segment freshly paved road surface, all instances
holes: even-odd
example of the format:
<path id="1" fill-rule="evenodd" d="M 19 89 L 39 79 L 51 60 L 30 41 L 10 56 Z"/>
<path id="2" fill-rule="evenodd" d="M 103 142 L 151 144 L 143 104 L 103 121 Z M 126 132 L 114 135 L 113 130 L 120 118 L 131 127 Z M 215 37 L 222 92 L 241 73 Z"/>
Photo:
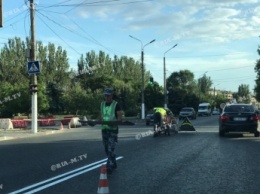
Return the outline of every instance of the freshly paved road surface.
<path id="1" fill-rule="evenodd" d="M 254 194 L 259 193 L 260 173 L 259 161 L 260 139 L 250 134 L 243 135 L 239 134 L 231 134 L 222 138 L 218 136 L 217 116 L 200 117 L 195 120 L 190 120 L 197 132 L 186 132 L 153 138 L 150 134 L 153 126 L 147 126 L 143 123 L 138 123 L 134 126 L 120 126 L 120 134 L 117 152 L 118 160 L 118 168 L 112 175 L 108 175 L 108 181 L 110 193 L 115 194 L 156 194 L 160 193 L 165 194 L 183 194 L 189 193 L 208 194 L 239 193 Z M 83 127 L 53 134 L 5 141 L 0 141 L 0 193 L 55 193 L 97 193 L 98 184 L 100 175 L 100 166 L 105 159 L 100 133 L 100 126 L 92 127 Z M 142 134 L 143 138 L 137 138 Z"/>

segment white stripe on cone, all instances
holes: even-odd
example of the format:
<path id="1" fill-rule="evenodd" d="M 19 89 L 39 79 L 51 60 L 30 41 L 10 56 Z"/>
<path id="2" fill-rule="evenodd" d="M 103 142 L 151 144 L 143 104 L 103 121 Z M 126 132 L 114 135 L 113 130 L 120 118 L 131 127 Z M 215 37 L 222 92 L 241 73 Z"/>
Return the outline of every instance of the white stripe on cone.
<path id="1" fill-rule="evenodd" d="M 105 187 L 101 187 L 100 189 L 99 187 L 97 193 L 100 194 L 109 194 L 109 188 L 107 187 L 103 188 Z"/>
<path id="2" fill-rule="evenodd" d="M 97 192 L 99 194 L 109 194 L 109 190 L 107 178 L 107 173 L 105 165 L 102 165 L 101 168 L 100 178 Z"/>

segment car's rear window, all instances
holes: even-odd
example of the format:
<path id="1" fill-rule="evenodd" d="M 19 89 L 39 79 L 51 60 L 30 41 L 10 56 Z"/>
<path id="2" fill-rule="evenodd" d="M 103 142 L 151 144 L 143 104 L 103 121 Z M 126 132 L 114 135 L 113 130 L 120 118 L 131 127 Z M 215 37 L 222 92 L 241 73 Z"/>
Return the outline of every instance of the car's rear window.
<path id="1" fill-rule="evenodd" d="M 226 106 L 224 110 L 224 112 L 254 112 L 254 108 L 252 106 L 248 105 L 228 105 L 230 106 Z"/>
<path id="2" fill-rule="evenodd" d="M 192 111 L 192 109 L 190 108 L 184 108 L 180 111 Z"/>

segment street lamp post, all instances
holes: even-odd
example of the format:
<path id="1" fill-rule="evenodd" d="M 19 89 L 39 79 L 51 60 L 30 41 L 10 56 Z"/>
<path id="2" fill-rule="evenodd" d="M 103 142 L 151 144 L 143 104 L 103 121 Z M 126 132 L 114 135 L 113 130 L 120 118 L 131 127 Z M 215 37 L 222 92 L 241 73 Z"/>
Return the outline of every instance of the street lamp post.
<path id="1" fill-rule="evenodd" d="M 144 47 L 148 45 L 149 44 L 153 43 L 155 40 L 155 39 L 151 41 L 143 46 L 143 45 L 142 41 L 130 35 L 128 35 L 132 38 L 140 42 L 141 44 L 141 60 L 142 76 L 142 115 L 141 115 L 143 120 L 144 118 L 145 120 L 145 111 L 144 96 Z"/>
<path id="2" fill-rule="evenodd" d="M 165 58 L 165 54 L 172 49 L 178 45 L 176 43 L 174 46 L 167 50 L 164 54 L 164 61 L 163 59 L 164 63 L 164 108 L 167 108 L 167 98 L 166 83 L 166 71 Z"/>

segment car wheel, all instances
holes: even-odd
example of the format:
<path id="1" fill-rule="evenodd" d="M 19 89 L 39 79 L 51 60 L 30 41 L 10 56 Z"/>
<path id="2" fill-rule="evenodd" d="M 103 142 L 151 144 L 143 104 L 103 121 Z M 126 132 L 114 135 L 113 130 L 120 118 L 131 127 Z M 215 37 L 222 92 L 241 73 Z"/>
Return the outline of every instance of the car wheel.
<path id="1" fill-rule="evenodd" d="M 259 137 L 260 135 L 259 131 L 256 131 L 254 134 L 255 137 Z"/>
<path id="2" fill-rule="evenodd" d="M 220 129 L 219 130 L 219 136 L 222 137 L 225 135 L 225 131 Z"/>
<path id="3" fill-rule="evenodd" d="M 222 131 L 219 131 L 219 136 L 222 137 L 226 134 Z"/>
<path id="4" fill-rule="evenodd" d="M 166 135 L 170 136 L 170 126 L 168 124 L 166 127 Z"/>

